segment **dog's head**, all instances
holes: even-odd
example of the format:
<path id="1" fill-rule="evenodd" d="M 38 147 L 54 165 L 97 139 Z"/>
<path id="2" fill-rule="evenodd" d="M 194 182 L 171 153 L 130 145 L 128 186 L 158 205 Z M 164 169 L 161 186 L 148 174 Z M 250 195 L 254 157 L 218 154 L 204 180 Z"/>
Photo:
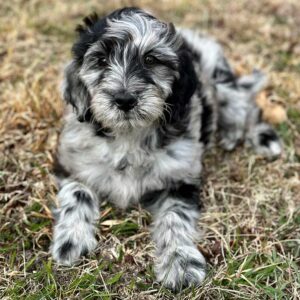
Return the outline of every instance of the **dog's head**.
<path id="1" fill-rule="evenodd" d="M 80 121 L 91 121 L 99 123 L 104 127 L 114 130 L 126 130 L 132 128 L 150 126 L 162 119 L 180 117 L 180 111 L 182 111 L 195 89 L 195 80 L 189 75 L 193 69 L 184 44 L 173 25 L 162 22 L 141 10 L 134 8 L 125 8 L 116 11 L 104 18 L 100 19 L 95 15 L 84 18 L 84 25 L 78 27 L 79 37 L 73 46 L 73 61 L 66 67 L 63 92 L 65 100 L 75 108 Z"/>

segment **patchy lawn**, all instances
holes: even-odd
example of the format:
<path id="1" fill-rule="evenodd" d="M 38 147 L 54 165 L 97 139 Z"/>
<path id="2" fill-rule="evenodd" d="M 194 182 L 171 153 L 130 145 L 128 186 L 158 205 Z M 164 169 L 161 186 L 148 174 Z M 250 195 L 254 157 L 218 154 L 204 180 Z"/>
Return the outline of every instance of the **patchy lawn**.
<path id="1" fill-rule="evenodd" d="M 300 299 L 300 43 L 300 2 L 296 0 L 227 1 L 209 0 L 114 1 L 92 0 L 49 1 L 37 0 L 2 0 L 0 7 L 0 299 Z M 199 246 L 209 262 L 209 273 L 201 288 L 185 290 L 175 295 L 153 283 L 153 247 L 147 227 L 151 218 L 147 213 L 136 207 L 125 214 L 103 202 L 100 224 L 99 246 L 93 255 L 74 268 L 59 267 L 53 262 L 48 252 L 52 234 L 52 224 L 51 207 L 55 206 L 55 186 L 50 178 L 52 159 L 61 125 L 62 106 L 59 94 L 62 67 L 69 57 L 75 26 L 87 14 L 95 10 L 101 15 L 123 5 L 136 5 L 149 9 L 161 18 L 184 26 L 197 28 L 214 35 L 224 46 L 226 52 L 237 69 L 248 72 L 255 68 L 263 69 L 270 78 L 270 95 L 286 105 L 289 120 L 277 127 L 285 145 L 285 153 L 279 160 L 269 163 L 244 148 L 229 154 L 214 149 L 205 159 L 204 186 L 202 194 L 204 208 L 199 224 L 204 234 Z"/>

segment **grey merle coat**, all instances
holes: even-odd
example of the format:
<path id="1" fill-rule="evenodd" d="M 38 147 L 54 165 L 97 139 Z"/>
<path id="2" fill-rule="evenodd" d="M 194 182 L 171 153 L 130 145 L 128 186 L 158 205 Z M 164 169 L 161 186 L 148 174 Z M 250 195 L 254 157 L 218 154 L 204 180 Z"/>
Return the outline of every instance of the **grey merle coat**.
<path id="1" fill-rule="evenodd" d="M 137 8 L 124 8 L 100 19 L 95 15 L 85 18 L 84 24 L 77 28 L 79 35 L 73 47 L 73 58 L 66 68 L 63 86 L 63 97 L 67 105 L 64 127 L 59 142 L 55 172 L 59 187 L 58 199 L 59 205 L 55 212 L 56 219 L 51 249 L 54 260 L 70 266 L 96 247 L 95 225 L 99 217 L 99 202 L 105 199 L 122 208 L 139 203 L 153 214 L 152 236 L 156 246 L 157 259 L 155 265 L 157 280 L 175 290 L 182 286 L 201 284 L 205 276 L 205 259 L 194 244 L 197 233 L 196 226 L 199 213 L 199 192 L 202 155 L 217 134 L 219 146 L 231 151 L 237 144 L 244 142 L 253 147 L 257 153 L 272 159 L 280 154 L 281 146 L 275 131 L 260 119 L 260 110 L 255 106 L 254 96 L 265 85 L 265 77 L 258 71 L 239 78 L 235 75 L 224 56 L 221 47 L 212 39 L 190 30 L 175 29 L 173 25 L 165 23 Z"/>

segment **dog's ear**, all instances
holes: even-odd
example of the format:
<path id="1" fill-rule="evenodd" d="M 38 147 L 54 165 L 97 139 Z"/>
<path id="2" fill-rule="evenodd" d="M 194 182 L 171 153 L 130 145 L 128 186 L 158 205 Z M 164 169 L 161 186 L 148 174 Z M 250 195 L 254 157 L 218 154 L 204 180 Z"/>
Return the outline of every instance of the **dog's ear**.
<path id="1" fill-rule="evenodd" d="M 81 122 L 88 120 L 89 112 L 88 108 L 89 108 L 91 97 L 86 86 L 79 76 L 79 71 L 83 61 L 85 53 L 94 42 L 98 40 L 104 29 L 106 23 L 106 19 L 99 19 L 97 14 L 95 13 L 88 16 L 83 19 L 83 24 L 77 26 L 76 30 L 79 35 L 72 48 L 73 59 L 66 67 L 64 73 L 64 78 L 62 86 L 62 95 L 64 100 L 73 107 L 76 112 L 78 120 Z"/>
<path id="2" fill-rule="evenodd" d="M 93 12 L 93 13 L 83 18 L 82 22 L 84 23 L 77 25 L 76 30 L 79 34 L 79 35 L 83 35 L 84 34 L 93 27 L 95 23 L 99 20 L 97 13 Z"/>
<path id="3" fill-rule="evenodd" d="M 88 112 L 89 103 L 91 98 L 87 88 L 79 76 L 79 68 L 74 60 L 67 65 L 64 72 L 64 78 L 62 87 L 62 91 L 63 99 L 69 104 L 73 107 L 77 114 L 77 117 L 80 122 L 86 121 L 86 116 Z"/>
<path id="4" fill-rule="evenodd" d="M 166 101 L 170 105 L 171 109 L 171 115 L 169 118 L 169 122 L 174 124 L 183 121 L 189 111 L 190 107 L 191 98 L 195 91 L 197 86 L 197 78 L 192 62 L 190 55 L 185 45 L 183 45 L 178 52 L 179 64 L 179 76 L 174 82 L 172 88 L 172 93 Z"/>
<path id="5" fill-rule="evenodd" d="M 171 23 L 166 24 L 167 28 L 168 28 L 168 32 L 170 36 L 172 35 L 173 37 L 176 33 L 176 30 L 174 24 L 170 22 Z"/>

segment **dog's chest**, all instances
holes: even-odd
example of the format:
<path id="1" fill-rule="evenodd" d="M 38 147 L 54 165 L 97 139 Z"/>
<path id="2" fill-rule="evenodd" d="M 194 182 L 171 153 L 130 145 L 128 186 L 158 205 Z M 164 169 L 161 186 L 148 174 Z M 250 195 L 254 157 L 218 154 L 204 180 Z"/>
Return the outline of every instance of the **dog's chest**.
<path id="1" fill-rule="evenodd" d="M 155 177 L 154 173 L 158 170 L 156 166 L 160 162 L 161 151 L 149 151 L 142 146 L 141 139 L 133 139 L 123 137 L 116 140 L 102 139 L 89 150 L 81 155 L 85 157 L 86 162 L 83 169 L 79 170 L 80 179 L 85 181 L 90 186 L 97 191 L 100 196 L 106 197 L 120 207 L 126 207 L 130 203 L 136 203 L 147 187 L 152 185 L 149 179 Z"/>
<path id="2" fill-rule="evenodd" d="M 72 174 L 72 176 L 90 187 L 102 198 L 106 197 L 112 202 L 121 207 L 125 207 L 129 204 L 138 202 L 142 195 L 149 190 L 155 190 L 164 188 L 166 183 L 171 180 L 181 180 L 189 176 L 197 176 L 200 171 L 200 158 L 202 150 L 200 144 L 190 139 L 179 139 L 174 141 L 166 147 L 160 148 L 154 146 L 156 140 L 155 135 L 145 141 L 145 133 L 141 136 L 126 136 L 115 139 L 101 138 L 92 135 L 89 131 L 72 127 L 70 130 L 66 130 L 62 136 L 60 151 L 60 160 Z"/>
<path id="3" fill-rule="evenodd" d="M 129 141 L 119 141 L 116 143 L 107 144 L 108 150 L 107 164 L 105 163 L 98 167 L 100 171 L 103 175 L 99 183 L 101 187 L 101 191 L 105 191 L 112 202 L 121 207 L 125 207 L 130 203 L 136 203 L 146 191 L 153 190 L 164 189 L 167 181 L 174 180 L 181 180 L 189 176 L 198 176 L 200 172 L 200 160 L 201 150 L 200 145 L 189 140 L 179 140 L 162 149 L 148 149 L 142 146 L 139 139 L 137 142 L 128 140 Z M 104 169 L 105 173 L 102 173 Z"/>
<path id="4" fill-rule="evenodd" d="M 117 174 L 121 176 L 131 176 L 131 174 L 135 176 L 142 175 L 144 173 L 148 173 L 150 169 L 152 169 L 155 163 L 154 157 L 154 153 L 146 150 L 142 147 L 140 141 L 128 140 L 120 140 L 114 143 L 107 143 L 108 151 L 108 160 L 109 168 L 112 173 Z"/>

